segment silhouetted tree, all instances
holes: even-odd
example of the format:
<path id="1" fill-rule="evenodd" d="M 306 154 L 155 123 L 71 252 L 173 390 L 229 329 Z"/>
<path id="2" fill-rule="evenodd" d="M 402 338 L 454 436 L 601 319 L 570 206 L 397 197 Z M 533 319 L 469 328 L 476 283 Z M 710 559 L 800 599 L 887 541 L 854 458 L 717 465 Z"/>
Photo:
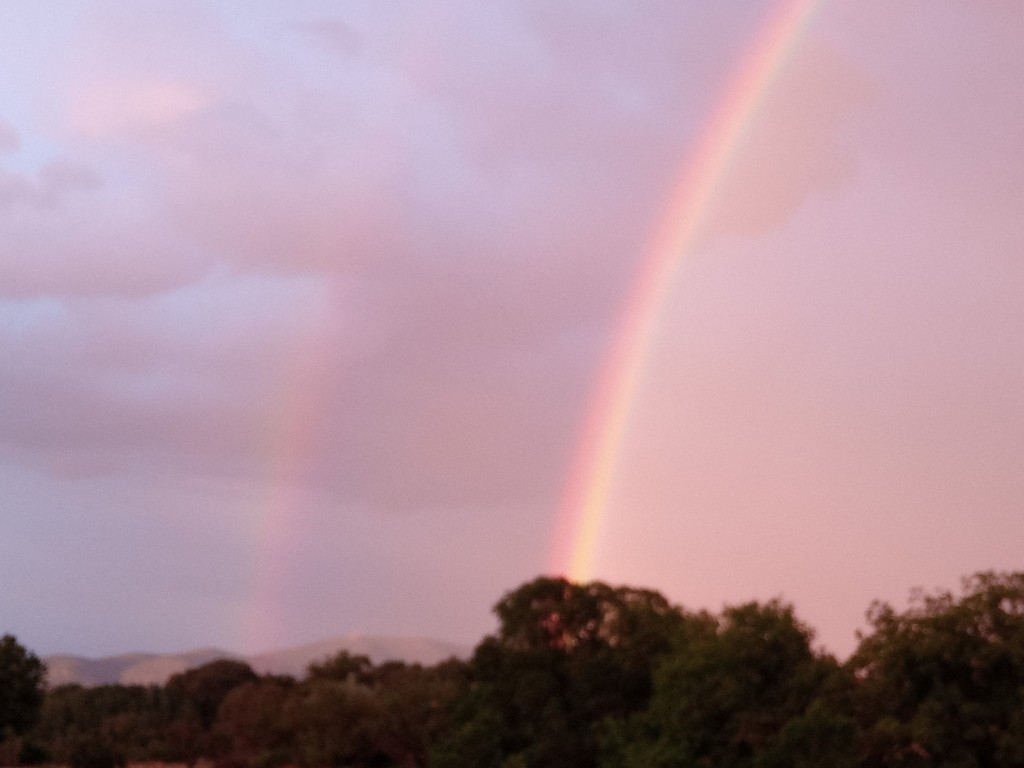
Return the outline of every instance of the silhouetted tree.
<path id="1" fill-rule="evenodd" d="M 71 749 L 67 759 L 67 765 L 71 768 L 124 768 L 126 760 L 122 751 L 109 741 L 96 734 L 89 734 L 78 737 Z"/>
<path id="2" fill-rule="evenodd" d="M 179 696 L 193 709 L 204 729 L 208 729 L 214 721 L 218 709 L 225 696 L 233 689 L 243 684 L 256 681 L 258 677 L 249 665 L 243 662 L 229 659 L 219 659 L 172 676 L 168 681 L 166 686 L 169 692 Z"/>
<path id="3" fill-rule="evenodd" d="M 1024 573 L 985 573 L 965 579 L 959 599 L 950 592 L 916 593 L 907 611 L 899 612 L 883 602 L 874 603 L 868 614 L 872 629 L 861 641 L 850 663 L 860 681 L 858 692 L 860 714 L 869 727 L 865 767 L 939 765 L 999 768 L 1024 765 Z"/>
<path id="4" fill-rule="evenodd" d="M 76 768 L 118 768 L 127 762 L 214 760 L 220 768 L 339 767 L 610 768 L 907 768 L 932 764 L 957 768 L 1009 768 L 1024 765 L 1024 573 L 982 573 L 965 580 L 962 595 L 917 593 L 906 612 L 876 602 L 869 612 L 871 628 L 845 666 L 812 646 L 813 632 L 780 600 L 729 607 L 719 615 L 685 612 L 650 590 L 541 577 L 509 592 L 495 605 L 500 627 L 478 645 L 471 659 L 426 668 L 392 661 L 375 667 L 367 657 L 342 653 L 311 665 L 304 680 L 256 675 L 245 663 L 222 660 L 173 676 L 166 686 L 63 686 L 44 692 L 42 663 L 7 634 L 0 641 L 0 763 L 46 762 Z"/>
<path id="5" fill-rule="evenodd" d="M 171 761 L 181 758 L 180 744 L 171 734 L 171 725 L 180 712 L 175 700 L 161 686 L 121 685 L 105 685 L 90 687 L 78 685 L 64 685 L 47 691 L 37 725 L 30 734 L 31 738 L 46 750 L 54 762 L 71 763 L 73 751 L 80 748 L 90 752 L 96 738 L 107 744 L 114 744 L 127 761 Z"/>
<path id="6" fill-rule="evenodd" d="M 22 734 L 35 724 L 42 703 L 45 685 L 46 666 L 31 652 L 21 645 L 13 635 L 5 634 L 0 639 L 0 741 L 7 734 Z"/>
<path id="7" fill-rule="evenodd" d="M 368 656 L 353 654 L 343 650 L 321 661 L 310 664 L 307 669 L 307 680 L 315 679 L 350 680 L 361 683 L 367 683 L 371 680 L 373 665 Z"/>
<path id="8" fill-rule="evenodd" d="M 811 650 L 812 631 L 796 619 L 790 607 L 773 600 L 766 604 L 751 603 L 726 609 L 722 617 L 680 635 L 674 652 L 659 666 L 649 708 L 611 729 L 606 741 L 602 765 L 608 768 L 668 768 L 676 766 L 713 766 L 717 768 L 766 768 L 770 766 L 853 765 L 856 755 L 856 732 L 853 720 L 828 704 L 843 687 L 841 670 L 834 660 Z"/>
<path id="9" fill-rule="evenodd" d="M 394 765 L 416 768 L 426 765 L 429 747 L 440 735 L 445 725 L 444 712 L 455 695 L 465 667 L 461 662 L 453 661 L 426 668 L 394 661 L 385 663 L 374 669 L 374 686 L 383 714 L 375 738 L 378 750 Z"/>
<path id="10" fill-rule="evenodd" d="M 225 740 L 227 752 L 233 762 L 267 768 L 298 762 L 293 724 L 286 721 L 283 713 L 298 684 L 292 679 L 267 677 L 255 682 L 248 682 L 234 688 L 225 696 L 218 711 L 216 729 Z"/>
<path id="11" fill-rule="evenodd" d="M 480 643 L 470 664 L 468 680 L 453 707 L 447 735 L 434 746 L 431 766 L 470 765 L 499 768 L 514 760 L 532 768 L 544 768 L 571 765 L 580 768 L 596 765 L 599 737 L 606 720 L 623 717 L 645 705 L 651 690 L 651 672 L 657 658 L 670 650 L 673 637 L 689 619 L 657 592 L 623 587 L 615 588 L 599 582 L 577 584 L 562 578 L 541 577 L 505 595 L 495 607 L 500 623 L 497 633 Z"/>
<path id="12" fill-rule="evenodd" d="M 379 753 L 376 737 L 383 714 L 382 705 L 372 688 L 354 680 L 310 679 L 294 689 L 286 700 L 282 715 L 295 740 L 297 761 L 300 765 L 311 767 L 328 765 L 349 766 L 367 766 Z"/>
<path id="13" fill-rule="evenodd" d="M 220 659 L 172 676 L 166 686 L 166 690 L 178 703 L 178 715 L 168 728 L 179 750 L 179 759 L 191 765 L 202 756 L 208 756 L 222 751 L 223 745 L 218 744 L 218 733 L 212 729 L 219 707 L 227 695 L 237 687 L 256 681 L 258 677 L 248 664 L 236 660 Z"/>
<path id="14" fill-rule="evenodd" d="M 0 639 L 0 764 L 20 764 L 28 757 L 35 755 L 38 750 L 23 740 L 23 734 L 31 728 L 37 720 L 44 693 L 46 667 L 36 656 L 21 645 L 13 635 L 5 634 Z"/>

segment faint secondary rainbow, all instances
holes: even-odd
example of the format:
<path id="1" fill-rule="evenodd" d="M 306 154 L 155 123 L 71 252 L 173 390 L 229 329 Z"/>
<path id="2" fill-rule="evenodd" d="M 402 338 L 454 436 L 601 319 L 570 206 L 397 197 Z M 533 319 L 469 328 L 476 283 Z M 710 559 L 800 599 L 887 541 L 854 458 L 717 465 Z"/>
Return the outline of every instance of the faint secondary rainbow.
<path id="1" fill-rule="evenodd" d="M 283 642 L 284 608 L 288 603 L 289 570 L 295 561 L 294 547 L 305 508 L 313 502 L 316 444 L 321 435 L 323 416 L 327 407 L 333 330 L 338 324 L 337 307 L 339 303 L 336 286 L 329 279 L 310 288 L 306 295 L 308 318 L 294 327 L 292 343 L 280 361 L 278 385 L 281 393 L 275 400 L 279 405 L 269 414 L 264 445 L 269 462 L 265 486 L 253 506 L 251 528 L 253 546 L 249 593 L 241 610 L 244 646 L 251 651 L 266 650 Z"/>
<path id="2" fill-rule="evenodd" d="M 695 145 L 672 192 L 644 263 L 632 289 L 594 391 L 580 444 L 571 469 L 559 512 L 553 557 L 553 570 L 579 582 L 590 578 L 622 442 L 656 320 L 676 266 L 694 244 L 736 150 L 817 11 L 826 0 L 782 0 L 761 29 Z"/>

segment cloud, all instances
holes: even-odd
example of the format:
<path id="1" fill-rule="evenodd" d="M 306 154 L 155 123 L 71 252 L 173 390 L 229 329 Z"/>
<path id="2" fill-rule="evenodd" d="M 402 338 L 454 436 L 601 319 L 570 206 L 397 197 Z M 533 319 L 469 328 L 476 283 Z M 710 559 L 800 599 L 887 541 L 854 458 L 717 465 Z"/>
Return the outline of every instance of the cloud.
<path id="1" fill-rule="evenodd" d="M 181 82 L 131 77 L 122 77 L 80 86 L 70 107 L 69 122 L 72 130 L 91 137 L 147 131 L 168 125 L 200 110 L 208 103 L 208 97 L 200 89 Z"/>
<path id="2" fill-rule="evenodd" d="M 93 190 L 102 185 L 99 173 L 86 165 L 66 160 L 54 160 L 43 165 L 36 174 L 9 172 L 0 168 L 0 211 L 21 205 L 37 208 L 52 208 L 59 205 L 64 196 L 71 193 Z"/>
<path id="3" fill-rule="evenodd" d="M 164 291 L 195 280 L 210 269 L 193 244 L 154 210 L 151 200 L 108 186 L 78 191 L 74 185 L 81 184 L 74 165 L 70 171 L 54 169 L 48 183 L 45 176 L 35 188 L 24 181 L 19 189 L 21 206 L 12 204 L 0 220 L 0 234 L 5 244 L 5 256 L 0 261 L 0 296 L 19 298 L 47 296 L 135 296 Z M 77 194 L 71 195 L 61 187 L 69 187 Z"/>
<path id="4" fill-rule="evenodd" d="M 217 11 L 195 2 L 176 3 L 172 6 L 145 0 L 128 7 L 104 0 L 81 10 L 78 27 L 79 31 L 66 55 L 69 65 L 61 112 L 64 131 L 74 140 L 116 143 L 125 148 L 154 141 L 184 120 L 231 93 L 236 86 L 261 74 L 250 70 L 254 61 L 246 59 L 243 47 L 226 34 Z"/>
<path id="5" fill-rule="evenodd" d="M 362 49 L 362 36 L 350 25 L 339 19 L 329 18 L 324 18 L 294 26 L 295 30 L 311 37 L 327 47 L 331 51 L 346 58 L 358 55 Z"/>
<path id="6" fill-rule="evenodd" d="M 7 57 L 0 134 L 0 356 L 0 472 L 17 482 L 18 539 L 4 539 L 8 552 L 46 550 L 52 560 L 17 560 L 16 577 L 64 569 L 114 596 L 80 539 L 111 557 L 126 519 L 140 556 L 164 566 L 180 561 L 194 526 L 203 542 L 209 613 L 237 618 L 240 604 L 266 608 L 247 580 L 253 546 L 264 544 L 290 580 L 280 594 L 298 606 L 294 624 L 329 632 L 333 615 L 357 621 L 436 612 L 423 593 L 446 594 L 472 569 L 481 616 L 497 592 L 535 569 L 609 335 L 682 164 L 772 3 L 673 3 L 640 14 L 631 2 L 348 3 L 325 19 L 322 4 L 92 2 L 21 37 L 38 58 Z M 1022 157 L 1019 25 L 996 0 L 970 5 L 826 3 L 732 159 L 701 250 L 682 266 L 667 300 L 621 466 L 616 578 L 663 586 L 680 600 L 746 599 L 766 588 L 819 607 L 851 593 L 854 614 L 883 591 L 877 552 L 902 591 L 939 558 L 960 564 L 964 554 L 929 546 L 896 552 L 916 531 L 974 527 L 964 516 L 925 520 L 928 509 L 985 509 L 1001 541 L 977 539 L 973 552 L 1013 552 L 1020 433 L 1013 408 L 1020 386 Z M 836 572 L 828 596 L 805 594 L 825 549 L 830 562 L 862 563 L 854 587 Z M 185 606 L 198 581 L 161 567 L 156 592 Z M 70 602 L 55 586 L 44 605 L 48 622 Z M 277 551 L 258 535 L 277 521 L 285 533 Z M 851 546 L 876 534 L 874 552 Z"/>
<path id="7" fill-rule="evenodd" d="M 18 150 L 21 144 L 19 135 L 15 128 L 3 119 L 0 119 L 0 153 L 10 153 Z"/>
<path id="8" fill-rule="evenodd" d="M 289 450 L 303 457 L 291 480 L 314 484 L 339 501 L 389 509 L 499 503 L 548 503 L 556 497 L 607 329 L 642 253 L 656 205 L 675 172 L 663 159 L 677 156 L 698 123 L 685 109 L 703 72 L 726 68 L 715 55 L 676 68 L 685 40 L 712 39 L 727 49 L 740 43 L 729 13 L 709 11 L 674 35 L 655 22 L 624 33 L 621 8 L 586 5 L 587 27 L 564 39 L 565 19 L 537 7 L 456 7 L 430 34 L 410 33 L 422 21 L 417 12 L 392 24 L 371 13 L 289 25 L 344 48 L 343 56 L 308 45 L 254 49 L 201 6 L 155 6 L 123 15 L 102 4 L 86 14 L 63 116 L 68 148 L 103 171 L 104 183 L 51 210 L 22 210 L 0 222 L 13 256 L 0 265 L 13 313 L 52 295 L 65 312 L 20 335 L 47 356 L 28 355 L 4 385 L 21 407 L 4 413 L 9 450 L 25 450 L 54 472 L 181 471 L 256 477 L 283 471 Z M 602 56 L 613 49 L 621 67 Z"/>
<path id="9" fill-rule="evenodd" d="M 728 159 L 724 174 L 716 186 L 704 238 L 733 234 L 748 236 L 762 235 L 787 221 L 808 200 L 819 193 L 832 191 L 851 181 L 857 170 L 858 157 L 850 138 L 851 128 L 873 104 L 875 87 L 867 76 L 850 65 L 838 52 L 814 42 L 800 47 L 793 61 L 788 63 L 778 82 L 773 85 Z"/>
<path id="10" fill-rule="evenodd" d="M 255 475 L 272 470 L 289 449 L 306 457 L 298 475 L 342 500 L 390 508 L 555 499 L 609 325 L 640 258 L 660 200 L 675 174 L 674 162 L 700 124 L 686 105 L 705 102 L 704 80 L 725 75 L 727 56 L 685 54 L 700 40 L 735 52 L 757 17 L 737 27 L 731 13 L 708 10 L 623 28 L 623 9 L 613 4 L 583 7 L 586 25 L 538 6 L 456 7 L 431 34 L 410 34 L 422 19 L 415 13 L 394 25 L 361 13 L 289 25 L 335 47 L 325 52 L 308 45 L 255 50 L 199 6 L 161 7 L 154 18 L 92 10 L 78 45 L 65 115 L 69 147 L 104 170 L 104 183 L 57 210 L 22 211 L 0 223 L 15 256 L 0 266 L 11 298 L 57 296 L 70 313 L 37 338 L 36 346 L 71 361 L 73 376 L 39 362 L 8 382 L 17 399 L 41 405 L 7 413 L 10 439 L 68 471 L 101 471 L 122 461 L 145 473 L 160 465 Z M 828 117 L 820 145 L 792 183 L 798 198 L 815 188 L 849 93 L 823 98 L 840 77 L 813 76 L 821 60 L 807 60 L 793 100 L 819 98 Z M 818 127 L 806 110 L 776 128 L 777 135 L 800 129 L 804 145 Z"/>
<path id="11" fill-rule="evenodd" d="M 255 420 L 253 411 L 263 407 L 294 342 L 307 333 L 323 302 L 314 280 L 270 281 L 258 278 L 232 279 L 224 276 L 155 297 L 62 300 L 38 299 L 10 302 L 3 306 L 10 320 L 2 343 L 20 365 L 5 374 L 6 390 L 22 407 L 5 410 L 7 441 L 21 440 L 58 452 L 80 449 L 83 454 L 116 453 L 129 443 L 144 450 L 161 446 L 195 456 L 226 442 L 237 450 L 240 430 L 250 436 L 244 425 Z M 214 433 L 232 423 L 222 436 Z"/>

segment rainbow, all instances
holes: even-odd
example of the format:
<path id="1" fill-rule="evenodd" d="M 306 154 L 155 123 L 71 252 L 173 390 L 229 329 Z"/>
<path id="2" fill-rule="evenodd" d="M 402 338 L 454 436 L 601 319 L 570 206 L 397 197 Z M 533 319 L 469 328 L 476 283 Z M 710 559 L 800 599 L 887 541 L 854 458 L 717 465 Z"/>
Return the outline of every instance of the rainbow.
<path id="1" fill-rule="evenodd" d="M 779 76 L 824 0 L 782 0 L 760 31 L 690 155 L 668 201 L 642 269 L 635 280 L 599 376 L 559 510 L 551 570 L 578 582 L 590 579 L 621 445 L 659 310 L 678 262 L 692 249 L 734 155 Z"/>
<path id="2" fill-rule="evenodd" d="M 336 312 L 341 303 L 338 286 L 327 278 L 322 283 L 309 286 L 307 298 L 311 319 L 294 329 L 293 343 L 286 358 L 281 360 L 279 386 L 282 394 L 274 400 L 280 404 L 270 415 L 263 448 L 269 461 L 266 483 L 261 498 L 254 502 L 250 529 L 253 555 L 249 592 L 239 609 L 244 635 L 239 641 L 249 651 L 260 651 L 280 645 L 285 639 L 279 632 L 287 625 L 281 609 L 287 604 L 288 563 L 293 562 L 298 525 L 290 513 L 312 503 L 316 445 L 322 434 L 323 409 L 328 400 L 331 367 L 329 351 L 332 347 L 331 329 L 342 323 Z"/>

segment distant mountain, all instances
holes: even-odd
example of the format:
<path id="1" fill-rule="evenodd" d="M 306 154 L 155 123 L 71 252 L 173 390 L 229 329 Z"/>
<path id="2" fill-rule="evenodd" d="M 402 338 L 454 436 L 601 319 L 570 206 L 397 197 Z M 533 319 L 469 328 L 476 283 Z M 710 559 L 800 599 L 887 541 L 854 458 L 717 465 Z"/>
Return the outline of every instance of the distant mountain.
<path id="1" fill-rule="evenodd" d="M 129 653 L 95 659 L 71 655 L 56 655 L 43 658 L 48 670 L 48 682 L 50 687 L 70 683 L 78 683 L 84 685 L 98 685 L 115 683 L 128 684 L 162 684 L 172 675 L 220 658 L 241 658 L 235 655 L 219 649 L 199 649 L 188 652 L 167 654 Z"/>
<path id="2" fill-rule="evenodd" d="M 70 655 L 56 655 L 43 657 L 48 669 L 49 686 L 76 683 L 89 686 L 107 684 L 164 684 L 172 675 L 217 659 L 226 658 L 248 662 L 259 674 L 282 674 L 301 677 L 310 663 L 321 661 L 341 651 L 368 656 L 375 665 L 390 660 L 431 665 L 451 657 L 466 658 L 473 652 L 471 646 L 417 637 L 392 637 L 353 633 L 310 644 L 250 656 L 246 656 L 212 648 L 198 649 L 181 653 L 158 654 L 148 653 L 130 653 L 96 659 Z"/>
<path id="3" fill-rule="evenodd" d="M 324 660 L 342 650 L 368 656 L 374 664 L 395 660 L 425 665 L 431 665 L 452 657 L 467 658 L 473 650 L 470 646 L 418 637 L 402 637 L 367 635 L 360 633 L 352 633 L 347 635 L 315 643 L 252 656 L 245 659 L 259 674 L 283 674 L 301 677 L 310 663 Z"/>

